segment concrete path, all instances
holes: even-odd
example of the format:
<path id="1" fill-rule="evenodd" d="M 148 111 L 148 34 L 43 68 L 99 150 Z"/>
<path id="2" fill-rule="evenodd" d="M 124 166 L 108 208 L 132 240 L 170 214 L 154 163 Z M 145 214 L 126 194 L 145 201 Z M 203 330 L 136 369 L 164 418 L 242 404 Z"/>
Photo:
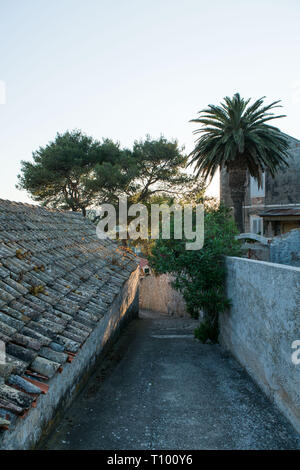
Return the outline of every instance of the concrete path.
<path id="1" fill-rule="evenodd" d="M 190 319 L 179 319 L 145 313 L 127 327 L 105 361 L 91 378 L 83 391 L 67 412 L 60 425 L 44 446 L 48 449 L 103 449 L 108 450 L 157 449 L 293 449 L 300 448 L 299 437 L 281 414 L 268 400 L 239 365 L 216 345 L 203 345 L 193 338 L 193 330 L 198 322 Z"/>

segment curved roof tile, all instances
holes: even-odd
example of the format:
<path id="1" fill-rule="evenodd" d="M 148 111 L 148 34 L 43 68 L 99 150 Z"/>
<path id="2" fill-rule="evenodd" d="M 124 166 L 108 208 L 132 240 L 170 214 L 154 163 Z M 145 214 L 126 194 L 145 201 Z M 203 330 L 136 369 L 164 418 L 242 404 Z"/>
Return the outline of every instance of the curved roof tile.
<path id="1" fill-rule="evenodd" d="M 64 363 L 76 359 L 75 354 L 86 340 L 107 311 L 121 287 L 138 264 L 136 256 L 128 250 L 124 250 L 113 241 L 97 239 L 95 227 L 90 221 L 75 213 L 49 210 L 39 206 L 0 200 L 0 340 L 4 342 L 6 347 L 6 364 L 0 364 L 0 429 L 7 429 L 14 416 L 23 414 L 34 402 L 39 393 L 46 393 L 48 380 L 58 373 Z"/>

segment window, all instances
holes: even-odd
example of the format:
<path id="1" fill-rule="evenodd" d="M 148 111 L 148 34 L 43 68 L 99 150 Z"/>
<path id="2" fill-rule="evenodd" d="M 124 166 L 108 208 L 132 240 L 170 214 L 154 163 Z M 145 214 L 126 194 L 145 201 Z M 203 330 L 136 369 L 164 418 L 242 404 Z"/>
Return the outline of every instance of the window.
<path id="1" fill-rule="evenodd" d="M 257 216 L 251 216 L 250 222 L 251 220 L 251 233 L 262 235 L 263 235 L 263 219 Z"/>
<path id="2" fill-rule="evenodd" d="M 262 176 L 262 185 L 259 189 L 257 180 L 253 177 L 251 175 L 250 180 L 250 196 L 251 198 L 260 197 L 265 197 L 265 173 L 263 173 Z"/>

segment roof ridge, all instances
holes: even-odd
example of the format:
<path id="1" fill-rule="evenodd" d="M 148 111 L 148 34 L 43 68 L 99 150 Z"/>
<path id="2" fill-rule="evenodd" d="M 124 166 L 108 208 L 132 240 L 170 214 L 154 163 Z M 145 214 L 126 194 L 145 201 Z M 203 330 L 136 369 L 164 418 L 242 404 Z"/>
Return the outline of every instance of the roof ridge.
<path id="1" fill-rule="evenodd" d="M 39 210 L 44 210 L 53 213 L 72 214 L 78 216 L 78 215 L 82 216 L 81 212 L 75 212 L 75 211 L 59 209 L 51 208 L 38 204 L 34 204 L 23 202 L 21 202 L 5 199 L 0 198 L 0 208 L 1 210 L 1 205 L 6 205 L 14 207 L 23 207 L 28 209 Z"/>

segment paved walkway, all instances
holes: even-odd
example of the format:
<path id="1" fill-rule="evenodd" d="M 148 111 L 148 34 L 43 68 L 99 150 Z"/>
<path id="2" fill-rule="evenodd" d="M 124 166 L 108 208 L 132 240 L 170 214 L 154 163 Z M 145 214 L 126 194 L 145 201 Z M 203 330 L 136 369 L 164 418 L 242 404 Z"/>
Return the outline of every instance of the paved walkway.
<path id="1" fill-rule="evenodd" d="M 86 387 L 67 412 L 60 425 L 44 447 L 50 449 L 105 449 L 109 450 L 154 449 L 290 449 L 300 448 L 300 440 L 289 424 L 256 386 L 239 365 L 216 345 L 203 345 L 193 338 L 193 332 L 196 322 L 190 319 L 179 319 L 144 313 L 141 318 L 133 321 L 125 330 L 103 364 L 90 379 Z"/>

